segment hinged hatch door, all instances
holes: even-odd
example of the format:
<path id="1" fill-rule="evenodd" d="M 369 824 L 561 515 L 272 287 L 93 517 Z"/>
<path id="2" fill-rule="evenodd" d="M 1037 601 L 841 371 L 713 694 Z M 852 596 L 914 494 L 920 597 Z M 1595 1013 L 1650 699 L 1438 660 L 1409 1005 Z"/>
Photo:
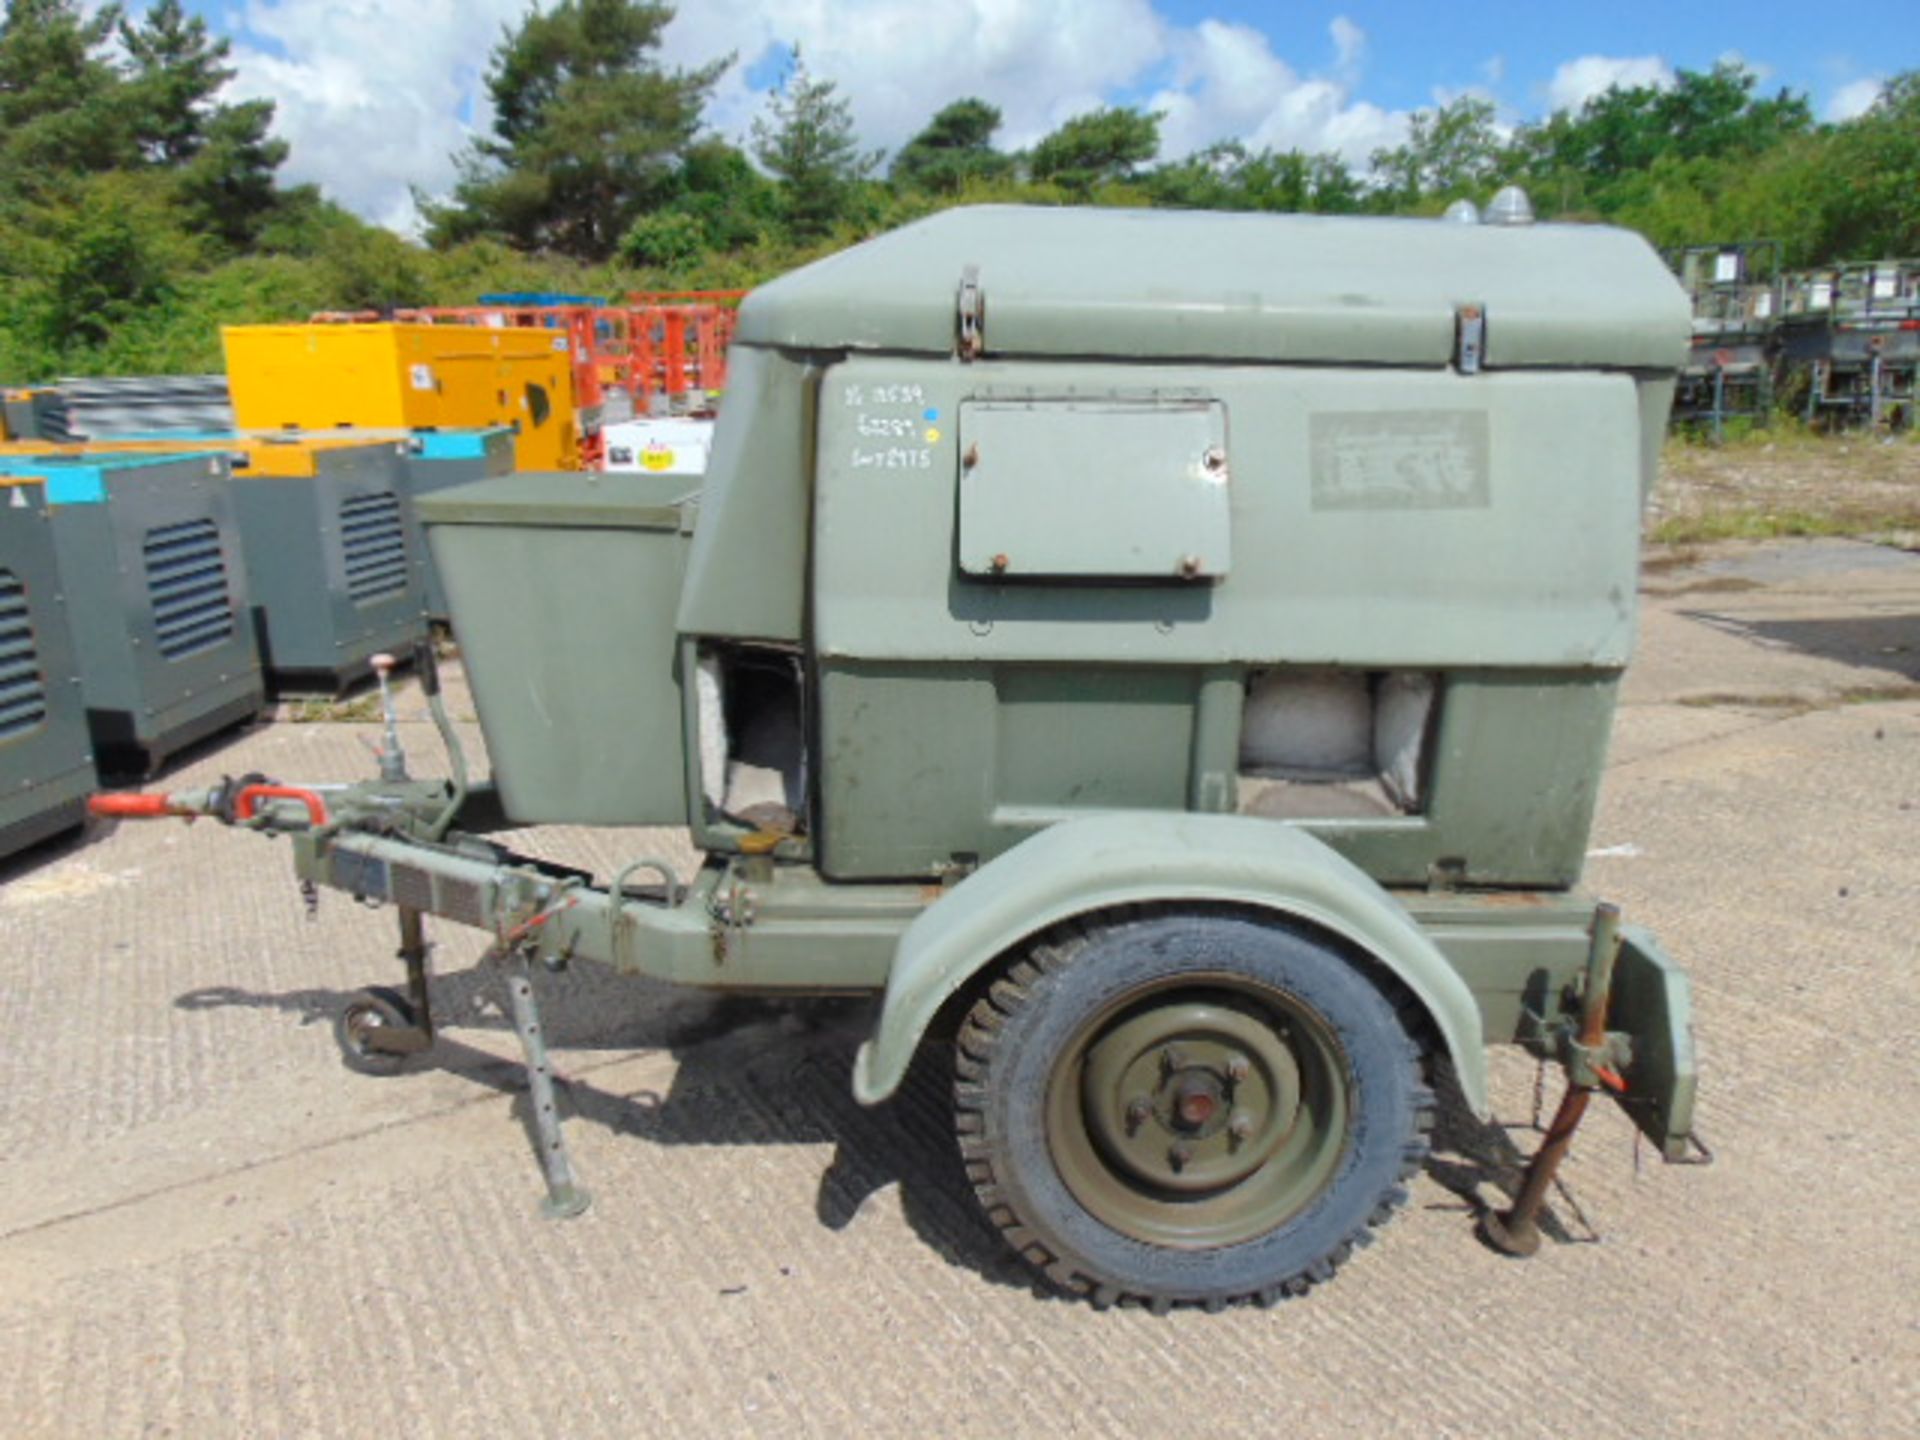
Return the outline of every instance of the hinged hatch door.
<path id="1" fill-rule="evenodd" d="M 1230 478 L 1224 405 L 1204 398 L 967 400 L 959 412 L 959 565 L 965 575 L 989 579 L 1159 579 L 1174 583 L 1203 583 L 1226 575 L 1230 561 Z"/>

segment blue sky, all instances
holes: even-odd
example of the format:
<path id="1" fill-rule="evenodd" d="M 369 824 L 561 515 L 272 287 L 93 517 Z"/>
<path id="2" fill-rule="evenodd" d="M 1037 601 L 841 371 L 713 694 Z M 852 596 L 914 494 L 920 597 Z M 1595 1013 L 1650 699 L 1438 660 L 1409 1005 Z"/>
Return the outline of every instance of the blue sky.
<path id="1" fill-rule="evenodd" d="M 867 144 L 895 148 L 943 102 L 975 93 L 1003 108 L 1002 143 L 1016 148 L 1099 103 L 1137 103 L 1165 111 L 1163 155 L 1173 156 L 1222 138 L 1339 152 L 1355 163 L 1404 134 L 1411 112 L 1470 90 L 1492 99 L 1507 124 L 1579 102 L 1613 82 L 1667 84 L 1676 68 L 1704 69 L 1729 53 L 1745 58 L 1773 86 L 1807 92 L 1822 118 L 1843 118 L 1866 107 L 1887 75 L 1920 66 L 1920 5 L 1914 0 L 1854 0 L 1835 24 L 1802 0 L 1719 5 L 1623 0 L 1570 6 L 1502 0 L 1462 7 L 1402 0 L 1280 4 L 1209 0 L 687 0 L 665 35 L 665 60 L 690 67 L 731 52 L 740 59 L 715 90 L 708 117 L 723 134 L 743 136 L 777 67 L 760 62 L 797 40 L 815 71 L 840 84 Z M 413 222 L 411 186 L 439 193 L 453 178 L 452 155 L 487 114 L 480 80 L 502 24 L 523 15 L 528 0 L 188 0 L 235 44 L 236 93 L 275 99 L 293 178 L 314 181 L 367 217 L 404 229 Z"/>
<path id="2" fill-rule="evenodd" d="M 1689 4 L 1668 0 L 1612 0 L 1608 3 L 1520 3 L 1516 0 L 1485 0 L 1465 6 L 1398 0 L 1394 3 L 1328 5 L 1228 3 L 1170 0 L 1157 8 L 1187 25 L 1210 17 L 1243 22 L 1268 33 L 1282 52 L 1306 52 L 1323 41 L 1330 21 L 1342 14 L 1366 31 L 1371 49 L 1363 95 L 1391 109 L 1431 104 L 1433 89 L 1483 82 L 1479 67 L 1496 54 L 1504 60 L 1507 79 L 1494 89 L 1501 99 L 1527 115 L 1545 109 L 1545 89 L 1557 67 L 1572 57 L 1660 55 L 1677 68 L 1703 69 L 1731 51 L 1770 71 L 1772 82 L 1810 93 L 1819 102 L 1850 81 L 1920 66 L 1920 6 L 1913 0 L 1866 0 L 1846 5 L 1844 24 L 1822 25 L 1820 7 L 1783 0 L 1752 0 L 1739 4 Z"/>

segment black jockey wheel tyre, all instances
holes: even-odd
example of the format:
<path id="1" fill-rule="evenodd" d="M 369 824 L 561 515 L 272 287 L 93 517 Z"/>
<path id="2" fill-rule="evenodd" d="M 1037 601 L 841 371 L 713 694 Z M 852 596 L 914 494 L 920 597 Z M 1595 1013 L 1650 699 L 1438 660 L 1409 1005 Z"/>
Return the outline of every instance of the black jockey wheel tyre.
<path id="1" fill-rule="evenodd" d="M 1118 1303 L 1217 1310 L 1245 1301 L 1272 1304 L 1325 1280 L 1409 1198 L 1405 1185 L 1429 1153 L 1434 1104 L 1403 1004 L 1372 977 L 1373 965 L 1312 930 L 1277 917 L 1220 909 L 1153 909 L 1057 930 L 1027 947 L 998 973 L 966 1017 L 957 1042 L 956 1125 L 963 1162 L 985 1212 L 1020 1254 L 1060 1290 L 1103 1307 Z"/>
<path id="2" fill-rule="evenodd" d="M 335 1017 L 334 1034 L 345 1067 L 357 1073 L 377 1077 L 389 1077 L 400 1074 L 408 1056 L 369 1048 L 367 1038 L 372 1030 L 387 1027 L 407 1029 L 417 1025 L 417 1017 L 410 1003 L 398 992 L 383 985 L 359 991 Z"/>

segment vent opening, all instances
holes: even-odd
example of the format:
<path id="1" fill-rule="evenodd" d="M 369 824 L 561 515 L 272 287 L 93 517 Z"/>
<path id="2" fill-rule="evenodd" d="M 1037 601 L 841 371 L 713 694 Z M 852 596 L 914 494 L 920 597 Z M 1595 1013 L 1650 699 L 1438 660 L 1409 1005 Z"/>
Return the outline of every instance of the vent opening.
<path id="1" fill-rule="evenodd" d="M 1309 671 L 1272 669 L 1251 676 L 1244 714 L 1239 761 L 1239 811 L 1246 814 L 1286 820 L 1351 819 L 1420 814 L 1426 809 L 1429 754 L 1438 690 L 1436 676 L 1417 672 Z"/>
<path id="2" fill-rule="evenodd" d="M 146 578 L 160 652 L 167 660 L 176 660 L 229 641 L 235 630 L 235 617 L 218 526 L 213 519 L 203 518 L 154 528 L 147 533 L 143 545 Z"/>
<path id="3" fill-rule="evenodd" d="M 348 498 L 341 505 L 341 538 L 348 596 L 357 605 L 367 604 L 404 592 L 409 578 L 406 546 L 398 498 L 390 490 Z"/>
<path id="4" fill-rule="evenodd" d="M 36 647 L 25 587 L 11 571 L 0 567 L 0 741 L 13 739 L 35 730 L 45 722 L 47 714 L 46 691 Z"/>
<path id="5" fill-rule="evenodd" d="M 803 721 L 805 696 L 798 657 L 780 650 L 743 647 L 701 654 L 698 670 L 699 738 L 703 789 L 710 806 L 720 817 L 759 830 L 791 835 L 805 833 L 808 783 Z"/>

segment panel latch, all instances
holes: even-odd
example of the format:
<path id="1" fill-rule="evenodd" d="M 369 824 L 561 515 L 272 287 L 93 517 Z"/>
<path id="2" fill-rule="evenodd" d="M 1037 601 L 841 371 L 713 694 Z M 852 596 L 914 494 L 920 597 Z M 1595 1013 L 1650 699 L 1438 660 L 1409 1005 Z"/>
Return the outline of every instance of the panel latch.
<path id="1" fill-rule="evenodd" d="M 1486 336 L 1486 321 L 1483 308 L 1476 304 L 1458 307 L 1456 314 L 1456 340 L 1455 363 L 1460 374 L 1469 375 L 1478 373 L 1482 367 Z"/>
<path id="2" fill-rule="evenodd" d="M 968 265 L 963 269 L 956 300 L 957 324 L 957 349 L 960 360 L 967 361 L 977 358 L 984 350 L 985 300 L 980 283 L 978 265 Z"/>

